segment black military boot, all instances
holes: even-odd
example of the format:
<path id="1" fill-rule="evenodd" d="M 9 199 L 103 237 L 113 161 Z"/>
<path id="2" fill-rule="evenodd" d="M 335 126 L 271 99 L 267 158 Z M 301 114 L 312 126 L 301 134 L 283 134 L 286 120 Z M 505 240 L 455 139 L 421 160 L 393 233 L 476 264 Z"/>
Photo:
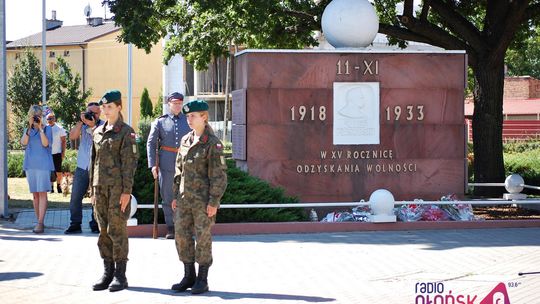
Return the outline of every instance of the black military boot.
<path id="1" fill-rule="evenodd" d="M 108 288 L 110 283 L 113 279 L 115 269 L 115 265 L 113 261 L 110 261 L 104 260 L 104 273 L 100 280 L 96 282 L 93 286 L 93 290 L 95 291 L 104 290 Z"/>
<path id="2" fill-rule="evenodd" d="M 128 284 L 126 276 L 125 277 L 126 267 L 127 261 L 123 261 L 119 262 L 116 262 L 116 268 L 114 274 L 114 278 L 112 282 L 109 286 L 109 290 L 110 292 L 119 291 L 127 288 Z"/>
<path id="3" fill-rule="evenodd" d="M 171 289 L 177 292 L 181 292 L 185 291 L 189 288 L 190 288 L 195 284 L 196 276 L 194 263 L 184 263 L 184 276 L 180 282 L 176 284 L 172 285 Z"/>
<path id="4" fill-rule="evenodd" d="M 206 265 L 199 265 L 199 270 L 197 278 L 195 283 L 192 287 L 191 292 L 193 294 L 200 294 L 208 291 L 209 289 L 208 283 L 207 281 L 208 271 L 210 266 Z"/>

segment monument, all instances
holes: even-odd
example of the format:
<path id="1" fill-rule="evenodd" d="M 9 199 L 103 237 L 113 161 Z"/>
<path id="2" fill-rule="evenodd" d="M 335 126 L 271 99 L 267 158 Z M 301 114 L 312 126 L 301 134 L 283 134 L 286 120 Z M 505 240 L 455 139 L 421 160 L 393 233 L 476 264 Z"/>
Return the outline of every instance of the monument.
<path id="1" fill-rule="evenodd" d="M 352 42 L 335 34 L 331 30 L 344 31 L 340 26 L 351 26 L 344 18 L 334 21 L 327 20 L 342 10 L 348 2 L 362 3 L 362 1 L 335 0 L 327 8 L 338 3 L 328 14 L 325 10 L 322 21 L 332 25 L 330 30 L 322 27 L 330 42 L 339 41 L 336 50 L 246 50 L 236 55 L 236 76 L 233 97 L 233 157 L 238 165 L 252 174 L 284 188 L 289 195 L 295 195 L 305 202 L 331 202 L 367 200 L 372 192 L 380 188 L 388 189 L 397 200 L 426 199 L 437 199 L 448 193 L 463 194 L 465 190 L 466 170 L 466 149 L 463 99 L 466 82 L 466 54 L 462 51 L 433 51 L 381 50 L 359 47 L 353 44 L 363 36 L 372 35 L 368 44 L 373 40 L 373 26 L 360 26 L 361 30 L 369 31 L 359 36 L 352 33 Z M 363 12 L 366 17 L 356 18 L 365 21 L 377 15 Z M 353 17 L 354 11 L 361 8 L 346 6 Z"/>

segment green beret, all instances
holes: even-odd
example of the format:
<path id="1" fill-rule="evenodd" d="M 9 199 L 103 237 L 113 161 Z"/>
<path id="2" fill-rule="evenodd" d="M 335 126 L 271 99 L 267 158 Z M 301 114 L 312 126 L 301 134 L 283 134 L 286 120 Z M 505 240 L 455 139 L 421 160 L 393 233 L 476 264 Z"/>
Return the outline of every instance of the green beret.
<path id="1" fill-rule="evenodd" d="M 193 112 L 208 111 L 209 106 L 208 105 L 206 101 L 200 100 L 194 100 L 185 104 L 182 109 L 183 114 L 187 114 Z"/>
<path id="2" fill-rule="evenodd" d="M 121 100 L 121 92 L 118 90 L 108 90 L 103 96 L 99 102 L 100 105 L 106 104 L 120 100 Z"/>

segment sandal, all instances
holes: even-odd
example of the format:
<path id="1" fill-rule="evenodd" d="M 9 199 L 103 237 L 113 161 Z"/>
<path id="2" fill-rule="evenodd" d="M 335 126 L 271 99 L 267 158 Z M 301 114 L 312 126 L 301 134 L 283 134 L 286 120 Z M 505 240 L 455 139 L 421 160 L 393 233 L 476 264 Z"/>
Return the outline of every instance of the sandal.
<path id="1" fill-rule="evenodd" d="M 33 233 L 37 234 L 44 233 L 44 224 L 42 223 L 38 223 L 33 230 Z"/>

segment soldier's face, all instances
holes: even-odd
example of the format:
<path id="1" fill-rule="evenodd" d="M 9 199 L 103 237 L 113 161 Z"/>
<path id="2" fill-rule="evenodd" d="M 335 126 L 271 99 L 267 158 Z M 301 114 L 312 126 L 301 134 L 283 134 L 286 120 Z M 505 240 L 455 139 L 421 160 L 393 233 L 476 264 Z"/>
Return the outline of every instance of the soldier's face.
<path id="1" fill-rule="evenodd" d="M 202 112 L 194 112 L 186 114 L 187 121 L 190 128 L 195 130 L 199 130 L 204 129 L 205 125 L 205 118 Z"/>
<path id="2" fill-rule="evenodd" d="M 169 105 L 170 110 L 173 115 L 178 115 L 180 112 L 182 108 L 183 102 L 183 100 L 177 99 L 173 99 L 168 103 Z"/>
<path id="3" fill-rule="evenodd" d="M 117 105 L 114 103 L 107 103 L 109 104 L 104 104 L 102 105 L 102 109 L 103 113 L 107 119 L 107 120 L 111 121 L 115 121 L 119 116 L 119 114 L 121 111 L 122 107 Z"/>

